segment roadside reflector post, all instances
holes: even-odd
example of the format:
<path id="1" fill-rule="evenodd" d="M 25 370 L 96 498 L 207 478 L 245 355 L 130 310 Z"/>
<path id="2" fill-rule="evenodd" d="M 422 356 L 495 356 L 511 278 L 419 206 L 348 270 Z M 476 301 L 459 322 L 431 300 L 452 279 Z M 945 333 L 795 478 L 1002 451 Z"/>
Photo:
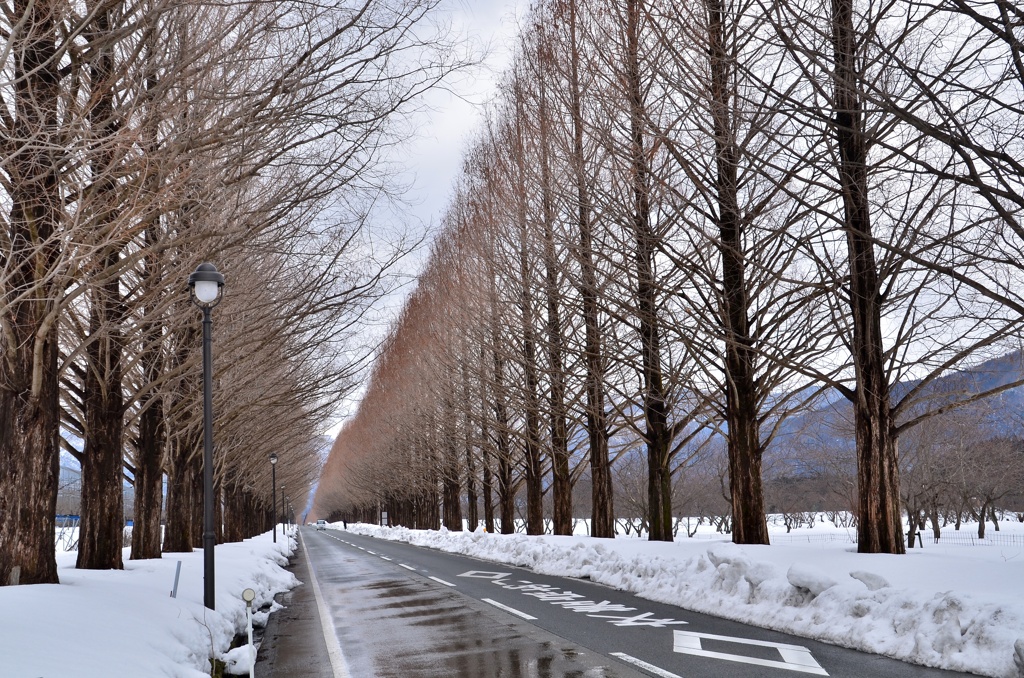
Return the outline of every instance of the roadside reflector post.
<path id="1" fill-rule="evenodd" d="M 176 598 L 182 562 L 183 561 L 179 560 L 177 562 L 173 585 L 170 595 L 171 598 Z"/>
<path id="2" fill-rule="evenodd" d="M 242 593 L 242 597 L 246 604 L 248 645 L 250 649 L 251 658 L 252 660 L 250 664 L 249 673 L 250 678 L 254 678 L 254 669 L 256 658 L 256 652 L 253 643 L 252 605 L 255 598 L 255 591 L 250 588 L 246 588 Z"/>

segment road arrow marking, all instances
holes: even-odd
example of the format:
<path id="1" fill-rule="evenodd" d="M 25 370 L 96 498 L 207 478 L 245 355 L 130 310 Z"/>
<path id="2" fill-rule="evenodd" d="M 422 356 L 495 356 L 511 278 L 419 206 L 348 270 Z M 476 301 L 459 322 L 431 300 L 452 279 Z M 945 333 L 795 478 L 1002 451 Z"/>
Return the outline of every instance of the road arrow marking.
<path id="1" fill-rule="evenodd" d="M 674 652 L 679 653 L 800 672 L 828 676 L 827 672 L 821 667 L 805 647 L 779 643 L 675 630 L 674 635 Z M 721 641 L 731 643 L 775 648 L 779 651 L 782 661 L 768 660 L 733 654 L 703 650 L 701 643 L 702 639 Z"/>

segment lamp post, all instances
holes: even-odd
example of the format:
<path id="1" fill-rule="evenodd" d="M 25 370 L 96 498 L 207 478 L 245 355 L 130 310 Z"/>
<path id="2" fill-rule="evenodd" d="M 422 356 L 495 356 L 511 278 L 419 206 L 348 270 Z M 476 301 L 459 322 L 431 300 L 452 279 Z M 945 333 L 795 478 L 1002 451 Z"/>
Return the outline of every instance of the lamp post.
<path id="1" fill-rule="evenodd" d="M 285 503 L 286 499 L 285 494 L 286 485 L 282 484 L 282 494 L 281 509 L 280 514 L 282 522 L 286 521 L 285 520 Z M 283 535 L 285 533 L 282 531 Z"/>
<path id="2" fill-rule="evenodd" d="M 272 468 L 272 506 L 273 528 L 273 542 L 276 543 L 277 528 L 276 496 L 276 464 L 278 460 L 276 453 L 270 453 L 269 458 Z"/>
<path id="3" fill-rule="evenodd" d="M 212 308 L 218 304 L 222 297 L 224 278 L 212 263 L 202 263 L 189 277 L 188 282 L 191 300 L 203 310 L 203 402 L 204 430 L 204 524 L 203 537 L 204 559 L 204 605 L 211 610 L 215 609 L 214 562 L 215 531 L 213 481 L 212 342 Z"/>

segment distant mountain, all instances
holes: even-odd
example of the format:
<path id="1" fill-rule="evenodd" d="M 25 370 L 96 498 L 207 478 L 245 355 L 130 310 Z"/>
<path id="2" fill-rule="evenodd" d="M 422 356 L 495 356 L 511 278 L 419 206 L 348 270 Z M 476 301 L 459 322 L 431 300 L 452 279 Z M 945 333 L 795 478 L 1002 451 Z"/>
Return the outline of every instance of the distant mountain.
<path id="1" fill-rule="evenodd" d="M 853 405 L 835 389 L 831 389 L 820 398 L 818 407 L 790 417 L 783 425 L 772 447 L 779 452 L 791 446 L 825 445 L 853 450 Z M 954 371 L 934 381 L 914 397 L 917 409 L 924 411 L 1002 387 L 1024 378 L 1024 352 L 1017 351 L 989 360 L 969 369 Z M 983 425 L 988 437 L 1024 437 L 1024 418 L 1018 414 L 1024 411 L 1024 385 L 1003 391 L 980 402 L 985 405 Z M 903 398 L 921 383 L 919 379 L 898 384 L 893 390 L 895 400 Z"/>

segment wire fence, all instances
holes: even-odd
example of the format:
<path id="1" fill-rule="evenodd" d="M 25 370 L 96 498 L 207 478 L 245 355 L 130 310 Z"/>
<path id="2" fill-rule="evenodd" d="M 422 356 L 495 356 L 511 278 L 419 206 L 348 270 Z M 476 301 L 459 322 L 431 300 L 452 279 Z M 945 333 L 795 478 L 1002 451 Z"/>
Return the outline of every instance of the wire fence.
<path id="1" fill-rule="evenodd" d="M 985 538 L 981 539 L 975 534 L 961 531 L 955 533 L 943 532 L 939 540 L 935 540 L 930 532 L 926 531 L 921 534 L 926 544 L 931 543 L 943 545 L 984 546 L 1024 547 L 1024 534 L 1009 534 L 993 533 L 990 527 L 986 532 Z"/>

